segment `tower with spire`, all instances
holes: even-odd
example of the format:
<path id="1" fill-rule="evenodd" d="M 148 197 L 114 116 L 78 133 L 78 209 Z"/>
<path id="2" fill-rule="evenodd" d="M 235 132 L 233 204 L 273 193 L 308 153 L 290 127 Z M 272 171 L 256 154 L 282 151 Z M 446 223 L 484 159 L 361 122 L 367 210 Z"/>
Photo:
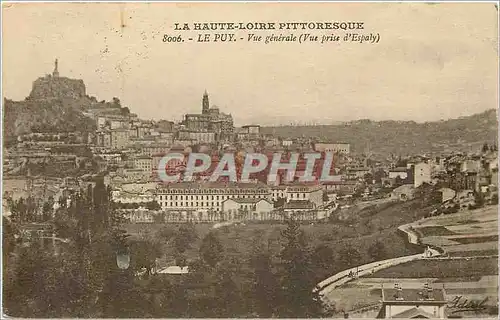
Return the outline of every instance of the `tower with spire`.
<path id="1" fill-rule="evenodd" d="M 206 89 L 203 95 L 202 104 L 202 114 L 208 114 L 209 112 L 209 98 Z"/>
<path id="2" fill-rule="evenodd" d="M 55 61 L 55 65 L 54 70 L 52 75 L 54 76 L 52 77 L 59 77 L 58 66 L 58 60 L 56 57 Z"/>

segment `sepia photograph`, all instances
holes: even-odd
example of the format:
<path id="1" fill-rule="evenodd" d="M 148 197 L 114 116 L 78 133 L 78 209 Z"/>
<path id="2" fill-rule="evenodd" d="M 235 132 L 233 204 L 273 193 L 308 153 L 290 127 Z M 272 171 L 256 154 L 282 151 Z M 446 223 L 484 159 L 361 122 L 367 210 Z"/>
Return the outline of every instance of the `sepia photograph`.
<path id="1" fill-rule="evenodd" d="M 498 318 L 498 184 L 499 20 L 498 1 L 472 2 L 40 2 L 2 1 L 2 167 L 1 184 L 2 318 L 331 318 L 399 319 Z"/>

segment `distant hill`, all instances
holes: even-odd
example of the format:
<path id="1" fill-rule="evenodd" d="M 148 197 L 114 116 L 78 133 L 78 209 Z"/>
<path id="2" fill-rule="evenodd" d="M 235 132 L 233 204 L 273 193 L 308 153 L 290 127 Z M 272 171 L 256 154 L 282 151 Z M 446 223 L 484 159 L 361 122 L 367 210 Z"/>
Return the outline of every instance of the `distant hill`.
<path id="1" fill-rule="evenodd" d="M 355 152 L 363 152 L 369 147 L 370 151 L 378 153 L 390 153 L 403 155 L 407 154 L 441 152 L 446 151 L 477 151 L 485 142 L 497 144 L 498 128 L 498 122 L 496 110 L 492 109 L 482 113 L 450 120 L 433 122 L 419 123 L 412 121 L 381 121 L 361 120 L 335 125 L 262 127 L 261 132 L 274 135 L 293 138 L 300 137 L 316 137 L 321 140 L 349 142 Z"/>

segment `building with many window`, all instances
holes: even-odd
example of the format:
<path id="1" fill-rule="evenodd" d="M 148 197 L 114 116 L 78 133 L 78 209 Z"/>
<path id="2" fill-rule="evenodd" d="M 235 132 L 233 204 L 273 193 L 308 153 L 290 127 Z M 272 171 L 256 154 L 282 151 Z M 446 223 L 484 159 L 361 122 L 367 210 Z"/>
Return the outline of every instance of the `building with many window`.
<path id="1" fill-rule="evenodd" d="M 162 209 L 167 210 L 171 209 L 178 210 L 186 209 L 187 210 L 202 210 L 223 211 L 223 201 L 230 199 L 238 198 L 239 199 L 265 199 L 271 202 L 271 194 L 270 190 L 266 185 L 258 183 L 231 183 L 209 182 L 202 183 L 192 182 L 183 182 L 179 183 L 173 183 L 160 185 L 155 192 L 155 199 L 160 205 Z"/>
<path id="2" fill-rule="evenodd" d="M 119 129 L 114 129 L 110 131 L 111 137 L 111 148 L 117 150 L 123 149 L 127 147 L 129 144 L 129 135 L 130 133 L 128 129 L 118 128 Z"/>
<path id="3" fill-rule="evenodd" d="M 135 158 L 134 159 L 134 167 L 135 169 L 139 169 L 150 172 L 151 173 L 152 172 L 152 168 L 153 162 L 152 157 L 146 156 L 139 156 Z"/>

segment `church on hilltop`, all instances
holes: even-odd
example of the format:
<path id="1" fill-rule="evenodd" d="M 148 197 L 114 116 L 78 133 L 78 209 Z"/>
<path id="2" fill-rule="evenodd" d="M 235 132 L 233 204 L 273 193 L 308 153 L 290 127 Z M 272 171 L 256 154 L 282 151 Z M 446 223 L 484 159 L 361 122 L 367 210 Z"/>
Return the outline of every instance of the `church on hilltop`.
<path id="1" fill-rule="evenodd" d="M 233 119 L 231 114 L 220 112 L 219 108 L 215 106 L 211 108 L 210 106 L 208 93 L 205 90 L 202 100 L 202 110 L 201 114 L 186 114 L 182 123 L 185 127 L 186 130 L 194 132 L 211 132 L 215 133 L 217 141 L 224 141 L 230 139 L 234 130 Z"/>

